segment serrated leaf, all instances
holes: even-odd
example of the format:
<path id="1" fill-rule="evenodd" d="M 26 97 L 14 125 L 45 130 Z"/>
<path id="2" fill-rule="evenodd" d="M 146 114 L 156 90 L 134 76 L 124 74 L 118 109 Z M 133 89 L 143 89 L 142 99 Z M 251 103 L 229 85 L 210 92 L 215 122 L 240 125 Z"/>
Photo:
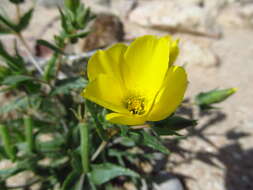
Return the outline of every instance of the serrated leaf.
<path id="1" fill-rule="evenodd" d="M 90 10 L 90 8 L 86 8 L 82 5 L 81 5 L 78 10 L 77 13 L 77 22 L 79 26 L 79 29 L 82 29 L 86 27 L 89 21 L 93 20 L 95 17 L 96 16 L 92 14 Z"/>
<path id="2" fill-rule="evenodd" d="M 13 85 L 17 85 L 19 83 L 26 81 L 33 80 L 33 78 L 29 76 L 23 75 L 13 75 L 8 77 L 7 77 L 3 80 L 2 84 L 5 85 L 11 85 L 9 86 Z"/>
<path id="3" fill-rule="evenodd" d="M 67 13 L 65 15 L 61 9 L 59 9 L 60 14 L 61 18 L 61 25 L 63 29 L 66 34 L 71 34 L 74 30 L 74 28 L 71 23 L 72 21 L 73 19 L 74 21 L 74 16 L 72 12 L 71 12 L 66 9 Z"/>
<path id="4" fill-rule="evenodd" d="M 64 3 L 65 7 L 72 11 L 74 14 L 80 5 L 80 0 L 65 0 Z"/>
<path id="5" fill-rule="evenodd" d="M 76 34 L 67 35 L 67 37 L 71 39 L 78 38 L 83 38 L 87 36 L 90 32 L 84 31 Z"/>
<path id="6" fill-rule="evenodd" d="M 92 166 L 92 170 L 90 174 L 91 179 L 94 184 L 99 185 L 100 185 L 109 181 L 112 179 L 113 179 L 120 176 L 124 176 L 139 177 L 139 174 L 131 170 L 114 164 L 108 163 L 104 163 L 102 164 L 93 164 Z"/>
<path id="7" fill-rule="evenodd" d="M 64 79 L 60 81 L 59 80 L 57 85 L 56 87 L 51 93 L 52 95 L 61 94 L 68 94 L 73 90 L 77 90 L 85 88 L 85 86 L 86 86 L 88 82 L 84 78 L 80 77 L 76 77 L 72 78 Z"/>
<path id="8" fill-rule="evenodd" d="M 151 128 L 159 135 L 179 135 L 175 132 L 177 131 L 191 126 L 195 126 L 197 123 L 197 121 L 195 120 L 187 119 L 182 117 L 176 116 L 172 116 L 170 117 L 169 117 L 164 120 L 157 122 L 155 122 L 153 127 Z"/>
<path id="9" fill-rule="evenodd" d="M 12 31 L 8 28 L 4 26 L 3 25 L 0 21 L 0 35 L 6 34 L 10 34 L 11 32 Z"/>
<path id="10" fill-rule="evenodd" d="M 202 108 L 207 108 L 211 106 L 212 104 L 219 103 L 225 100 L 237 91 L 237 89 L 235 88 L 230 88 L 226 89 L 220 89 L 222 90 L 217 89 L 206 92 L 199 93 L 195 98 L 196 104 L 200 106 Z"/>
<path id="11" fill-rule="evenodd" d="M 10 22 L 9 18 L 5 18 L 4 16 L 0 14 L 0 21 L 8 27 L 14 31 L 16 31 L 15 25 L 11 20 Z"/>
<path id="12" fill-rule="evenodd" d="M 15 56 L 10 55 L 5 49 L 1 41 L 0 42 L 0 56 L 5 62 L 9 67 L 11 71 L 12 69 L 13 71 L 21 73 L 26 70 L 24 66 L 25 63 L 24 63 L 23 59 L 19 55 Z"/>
<path id="13" fill-rule="evenodd" d="M 131 138 L 135 143 L 139 145 L 143 145 L 153 149 L 156 150 L 157 150 L 166 154 L 168 154 L 170 153 L 168 149 L 164 146 L 159 138 L 160 137 L 153 136 L 144 131 L 140 131 L 142 132 L 130 132 L 129 134 L 129 138 Z"/>
<path id="14" fill-rule="evenodd" d="M 37 43 L 43 46 L 47 47 L 57 53 L 61 54 L 65 54 L 62 50 L 49 42 L 45 40 L 40 40 L 42 39 L 38 40 L 37 39 Z"/>
<path id="15" fill-rule="evenodd" d="M 159 138 L 155 136 L 153 136 L 144 131 L 141 132 L 143 138 L 141 143 L 144 145 L 145 145 L 155 150 L 157 150 L 163 153 L 168 154 L 170 153 L 168 149 L 164 146 Z"/>
<path id="16" fill-rule="evenodd" d="M 31 9 L 24 14 L 20 19 L 19 23 L 18 24 L 15 28 L 16 28 L 16 32 L 19 32 L 25 29 L 29 26 L 30 21 L 32 17 L 33 12 L 33 8 Z"/>

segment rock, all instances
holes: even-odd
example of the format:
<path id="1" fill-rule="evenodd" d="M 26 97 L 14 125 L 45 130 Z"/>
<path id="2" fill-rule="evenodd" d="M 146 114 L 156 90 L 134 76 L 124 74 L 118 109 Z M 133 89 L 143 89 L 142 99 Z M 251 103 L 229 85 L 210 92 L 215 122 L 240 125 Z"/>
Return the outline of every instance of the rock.
<path id="1" fill-rule="evenodd" d="M 60 7 L 63 6 L 64 2 L 64 0 L 36 0 L 39 2 L 37 3 L 48 8 L 56 8 L 60 6 Z"/>
<path id="2" fill-rule="evenodd" d="M 137 0 L 111 0 L 110 5 L 112 12 L 117 15 L 124 18 L 125 17 L 127 17 L 130 12 L 137 4 Z"/>
<path id="3" fill-rule="evenodd" d="M 83 51 L 87 51 L 107 46 L 119 41 L 123 41 L 124 33 L 123 26 L 119 18 L 116 16 L 108 14 L 101 14 L 97 16 L 91 28 L 91 32 L 92 31 L 83 41 L 82 49 Z"/>
<path id="4" fill-rule="evenodd" d="M 253 3 L 246 5 L 240 9 L 240 13 L 243 19 L 244 18 L 247 22 L 248 20 L 249 25 L 253 26 Z"/>
<path id="5" fill-rule="evenodd" d="M 180 29 L 185 29 L 202 32 L 206 32 L 213 31 L 212 27 L 217 27 L 213 23 L 208 20 L 215 18 L 209 14 L 216 15 L 207 9 L 202 7 L 195 2 L 202 2 L 200 1 L 194 1 L 195 3 L 188 0 L 188 3 L 183 3 L 182 4 L 183 0 L 179 1 L 172 1 L 158 0 L 156 1 L 146 1 L 139 4 L 137 8 L 132 11 L 129 16 L 130 21 L 146 27 L 161 27 L 165 28 L 166 27 Z M 212 24 L 207 25 L 207 20 Z"/>
<path id="6" fill-rule="evenodd" d="M 183 42 L 181 45 L 180 53 L 177 62 L 177 64 L 182 65 L 186 64 L 190 66 L 197 66 L 210 67 L 214 67 L 218 65 L 218 59 L 217 57 L 210 49 L 202 47 L 199 45 L 195 43 L 188 41 L 187 42 Z"/>
<path id="7" fill-rule="evenodd" d="M 110 13 L 111 9 L 110 11 L 110 0 L 85 0 L 85 1 L 83 0 L 83 2 L 84 2 L 86 6 L 90 7 L 92 11 L 99 14 L 100 13 Z"/>
<path id="8" fill-rule="evenodd" d="M 224 27 L 252 27 L 253 25 L 253 5 L 248 5 L 242 6 L 239 4 L 232 4 L 228 6 L 218 15 L 217 22 Z"/>
<path id="9" fill-rule="evenodd" d="M 123 18 L 124 16 L 125 18 L 134 7 L 137 3 L 137 0 L 99 0 L 86 0 L 85 3 L 86 4 L 91 7 L 92 10 L 97 13 L 107 13 L 114 14 Z"/>
<path id="10" fill-rule="evenodd" d="M 172 178 L 171 178 L 164 182 L 158 185 L 157 186 L 155 189 L 156 190 L 156 189 L 163 190 L 184 190 L 183 186 L 181 182 L 178 178 L 174 177 Z"/>
<path id="11" fill-rule="evenodd" d="M 201 16 L 203 16 L 202 10 L 196 6 L 186 6 L 178 4 L 172 1 L 164 1 L 160 0 L 160 2 L 155 1 L 146 2 L 141 5 L 139 5 L 135 10 L 134 9 L 130 15 L 130 20 L 139 24 L 143 26 L 162 25 L 166 25 L 176 27 L 180 26 L 191 27 L 191 28 L 195 26 L 200 24 L 200 20 Z"/>

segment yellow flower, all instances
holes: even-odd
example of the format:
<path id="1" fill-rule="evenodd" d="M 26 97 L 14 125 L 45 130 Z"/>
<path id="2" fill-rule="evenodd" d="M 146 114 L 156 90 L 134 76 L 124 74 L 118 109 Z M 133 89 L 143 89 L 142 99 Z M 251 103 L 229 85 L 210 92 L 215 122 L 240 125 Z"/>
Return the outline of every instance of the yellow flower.
<path id="1" fill-rule="evenodd" d="M 164 119 L 174 112 L 181 102 L 183 98 L 187 85 L 187 76 L 185 71 L 182 67 L 176 66 L 172 66 L 179 52 L 178 45 L 178 41 L 174 41 L 168 36 L 159 38 L 155 36 L 148 35 L 138 38 L 128 46 L 124 44 L 119 43 L 104 51 L 99 49 L 91 58 L 88 63 L 88 78 L 90 82 L 83 92 L 84 97 L 114 112 L 106 115 L 106 119 L 113 123 L 128 125 L 139 125 L 143 124 L 147 121 L 158 121 Z"/>

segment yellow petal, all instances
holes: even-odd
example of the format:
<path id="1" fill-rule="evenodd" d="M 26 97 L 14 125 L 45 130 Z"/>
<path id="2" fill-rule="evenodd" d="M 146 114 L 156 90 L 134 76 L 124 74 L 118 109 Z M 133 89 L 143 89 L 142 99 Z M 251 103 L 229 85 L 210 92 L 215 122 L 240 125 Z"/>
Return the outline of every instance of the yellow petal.
<path id="1" fill-rule="evenodd" d="M 169 57 L 169 45 L 167 37 L 158 38 L 154 36 L 147 35 L 136 39 L 128 48 L 125 53 L 124 57 L 125 59 L 125 63 L 121 65 L 121 69 L 123 76 L 126 88 L 134 94 L 135 92 L 142 93 L 147 96 L 153 97 L 160 88 L 164 79 L 168 67 Z"/>
<path id="2" fill-rule="evenodd" d="M 176 41 L 171 41 L 170 44 L 170 53 L 169 64 L 170 66 L 173 65 L 179 53 L 179 45 L 178 47 L 179 40 L 174 40 Z"/>
<path id="3" fill-rule="evenodd" d="M 127 48 L 128 47 L 124 44 L 120 43 L 114 45 L 110 48 L 106 50 L 98 50 L 90 59 L 88 63 L 88 69 L 87 67 L 88 73 L 88 77 L 90 81 L 94 80 L 99 74 L 107 74 L 116 78 L 118 78 L 120 74 L 119 68 L 119 64 L 123 62 L 123 55 Z"/>
<path id="4" fill-rule="evenodd" d="M 145 119 L 144 117 L 137 117 L 130 115 L 118 113 L 111 113 L 106 115 L 106 120 L 107 120 L 112 123 L 126 125 L 139 125 L 144 124 L 146 120 Z"/>
<path id="5" fill-rule="evenodd" d="M 164 119 L 174 112 L 179 105 L 182 101 L 187 85 L 187 76 L 185 71 L 183 67 L 176 66 L 172 66 L 168 71 L 163 86 L 157 96 L 155 100 L 148 116 L 148 120 L 151 121 L 156 121 Z"/>
<path id="6" fill-rule="evenodd" d="M 85 98 L 98 104 L 108 109 L 118 112 L 124 113 L 128 112 L 125 107 L 123 103 L 124 93 L 121 87 L 121 85 L 119 81 L 109 76 L 101 74 L 102 75 L 97 76 L 95 80 L 91 81 L 88 85 L 84 90 L 82 94 Z"/>
<path id="7" fill-rule="evenodd" d="M 169 66 L 173 65 L 176 60 L 177 57 L 179 53 L 179 48 L 178 43 L 179 45 L 179 39 L 175 40 L 172 40 L 174 39 L 170 36 L 168 35 L 163 38 L 167 38 L 169 45 Z"/>

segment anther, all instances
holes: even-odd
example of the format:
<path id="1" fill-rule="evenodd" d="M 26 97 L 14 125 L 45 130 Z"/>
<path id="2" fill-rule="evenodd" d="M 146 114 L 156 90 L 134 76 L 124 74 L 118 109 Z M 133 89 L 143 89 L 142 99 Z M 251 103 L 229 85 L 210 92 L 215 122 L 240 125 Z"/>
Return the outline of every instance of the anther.
<path id="1" fill-rule="evenodd" d="M 128 98 L 127 98 L 126 102 L 126 106 L 127 108 L 130 112 L 131 113 L 135 115 L 142 115 L 144 112 L 145 105 L 144 104 L 144 99 L 140 97 L 132 96 Z"/>

